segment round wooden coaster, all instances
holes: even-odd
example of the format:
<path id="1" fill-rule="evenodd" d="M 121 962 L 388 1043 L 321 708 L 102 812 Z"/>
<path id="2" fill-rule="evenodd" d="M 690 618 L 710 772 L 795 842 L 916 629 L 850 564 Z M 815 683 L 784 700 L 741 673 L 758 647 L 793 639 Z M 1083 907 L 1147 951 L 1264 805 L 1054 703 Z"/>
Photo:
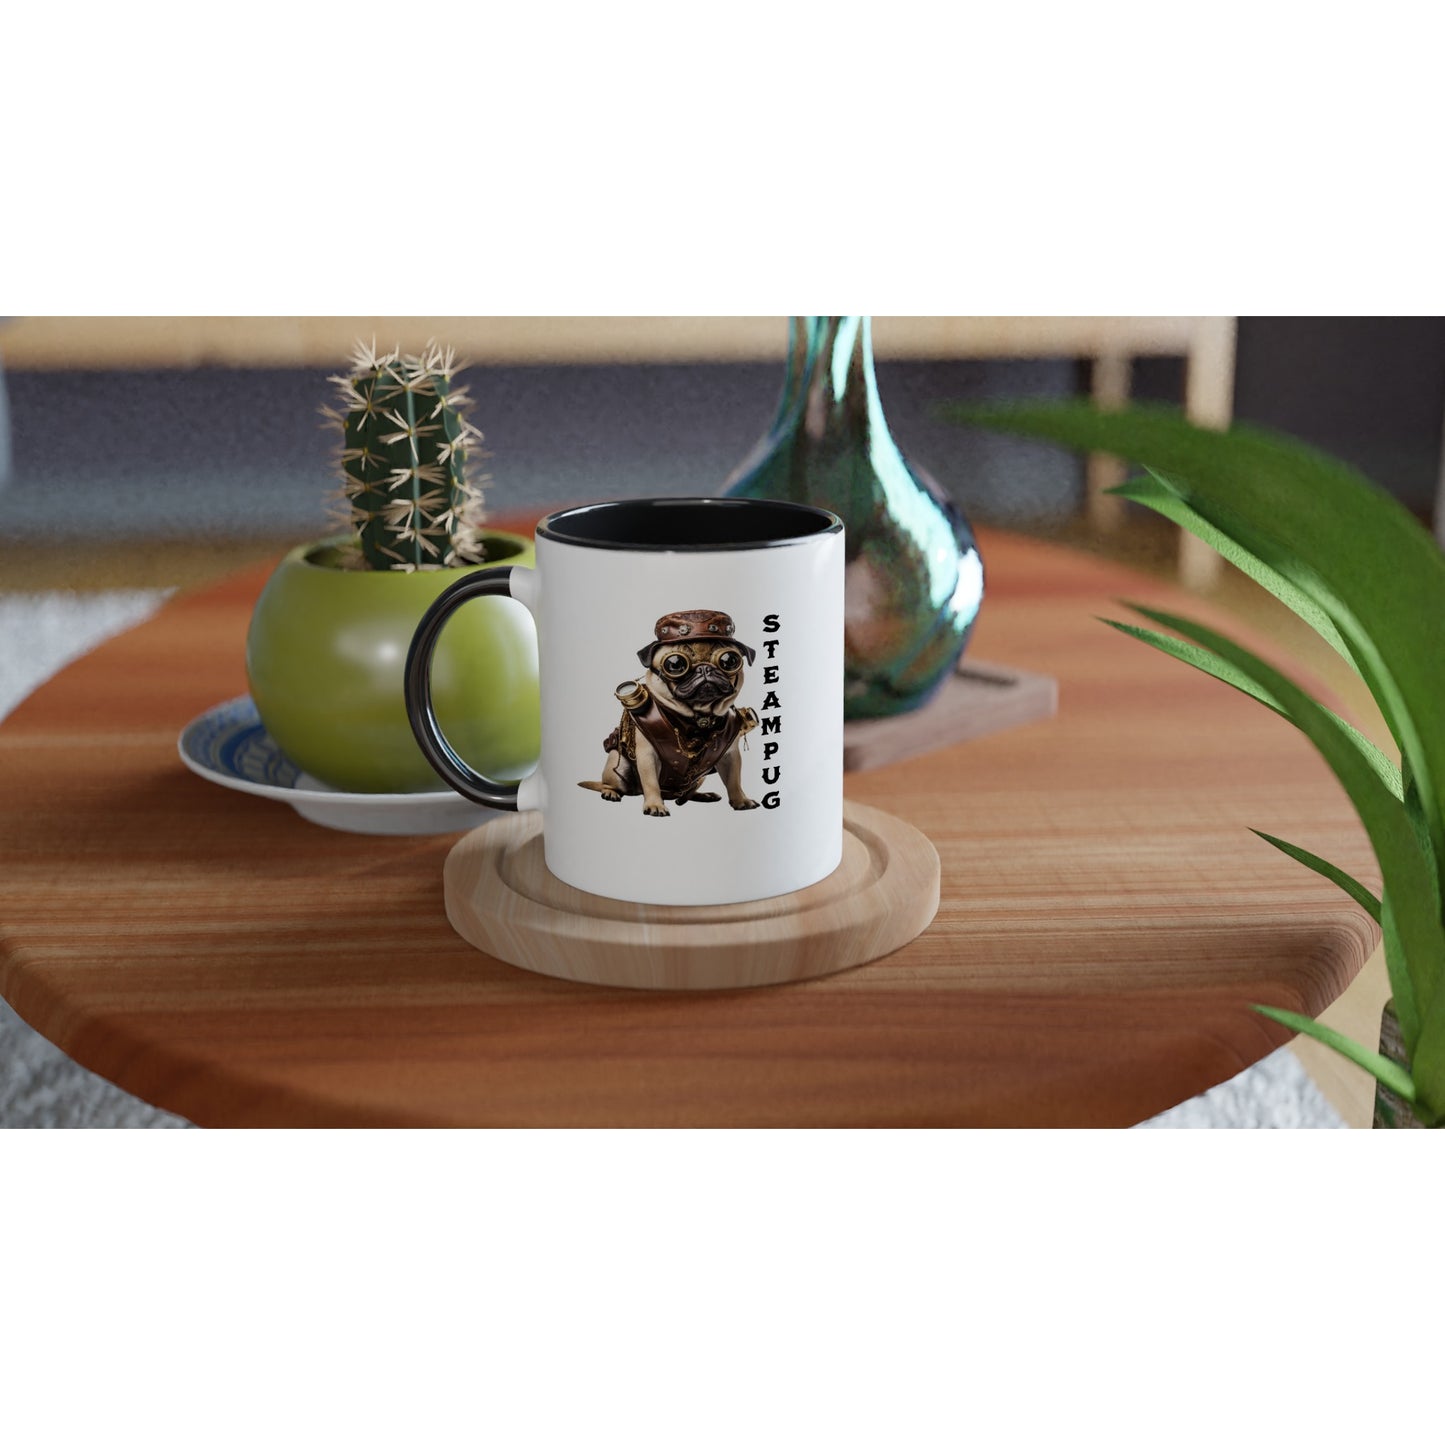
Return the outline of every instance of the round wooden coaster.
<path id="1" fill-rule="evenodd" d="M 467 941 L 488 954 L 527 970 L 576 981 L 648 989 L 708 989 L 758 986 L 821 976 L 877 959 L 914 938 L 930 924 L 939 904 L 940 866 L 933 844 L 914 827 L 880 810 L 845 801 L 843 855 L 839 868 L 823 881 L 797 892 L 741 904 L 673 907 L 622 902 L 580 891 L 556 879 L 544 866 L 540 815 L 528 813 L 494 821 L 469 833 L 449 852 L 444 871 L 446 910 L 453 927 Z"/>

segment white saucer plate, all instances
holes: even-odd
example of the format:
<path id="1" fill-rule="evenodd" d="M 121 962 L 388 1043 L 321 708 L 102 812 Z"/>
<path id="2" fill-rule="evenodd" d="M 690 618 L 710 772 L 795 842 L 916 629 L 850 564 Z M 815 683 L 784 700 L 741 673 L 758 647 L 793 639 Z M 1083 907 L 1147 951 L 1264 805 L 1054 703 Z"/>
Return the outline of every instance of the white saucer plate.
<path id="1" fill-rule="evenodd" d="M 321 826 L 353 833 L 402 836 L 464 832 L 505 814 L 474 804 L 449 789 L 414 793 L 372 794 L 340 792 L 309 776 L 283 754 L 262 723 L 250 696 L 242 696 L 215 706 L 188 724 L 179 736 L 178 749 L 181 760 L 192 772 L 220 786 L 289 804 L 301 817 Z"/>

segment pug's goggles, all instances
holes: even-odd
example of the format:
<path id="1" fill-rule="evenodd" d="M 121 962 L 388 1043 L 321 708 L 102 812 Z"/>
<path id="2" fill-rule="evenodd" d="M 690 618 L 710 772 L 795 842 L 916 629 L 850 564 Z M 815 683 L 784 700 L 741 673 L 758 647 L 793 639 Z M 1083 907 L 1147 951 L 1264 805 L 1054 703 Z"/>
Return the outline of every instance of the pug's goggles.
<path id="1" fill-rule="evenodd" d="M 654 659 L 653 667 L 665 677 L 675 680 L 684 677 L 696 667 L 702 665 L 688 654 L 680 651 L 669 651 Z M 739 651 L 729 648 L 706 660 L 706 664 L 728 674 L 736 674 L 743 666 L 743 657 Z"/>

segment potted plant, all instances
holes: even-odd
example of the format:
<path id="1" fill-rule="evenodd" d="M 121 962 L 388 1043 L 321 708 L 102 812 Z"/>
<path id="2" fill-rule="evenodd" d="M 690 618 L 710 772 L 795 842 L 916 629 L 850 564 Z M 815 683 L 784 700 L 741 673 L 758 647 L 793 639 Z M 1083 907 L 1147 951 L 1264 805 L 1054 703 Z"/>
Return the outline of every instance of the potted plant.
<path id="1" fill-rule="evenodd" d="M 291 551 L 268 581 L 252 617 L 245 654 L 251 693 L 262 721 L 283 752 L 308 773 L 333 787 L 352 792 L 406 792 L 436 789 L 438 780 L 415 743 L 404 705 L 403 669 L 412 635 L 428 605 L 464 572 L 500 562 L 534 565 L 534 545 L 522 536 L 486 529 L 476 465 L 481 434 L 466 416 L 467 394 L 454 384 L 455 357 L 435 344 L 416 357 L 358 345 L 350 373 L 335 378 L 338 405 L 324 412 L 341 431 L 340 472 L 349 530 Z M 488 598 L 461 610 L 438 645 L 433 674 L 434 705 L 450 740 L 475 768 L 498 779 L 519 777 L 537 757 L 540 727 L 535 632 L 525 609 L 507 598 Z"/>
<path id="2" fill-rule="evenodd" d="M 1139 607 L 1132 609 L 1168 633 L 1115 620 L 1110 625 L 1259 699 L 1306 734 L 1344 786 L 1370 838 L 1384 884 L 1379 896 L 1329 862 L 1267 833 L 1258 836 L 1341 887 L 1380 923 L 1391 990 L 1378 1053 L 1305 1016 L 1261 1005 L 1258 1012 L 1330 1045 L 1377 1079 L 1376 1122 L 1439 1126 L 1445 1119 L 1445 697 L 1439 671 L 1445 655 L 1445 556 L 1424 528 L 1399 504 L 1347 465 L 1289 438 L 1238 425 L 1223 433 L 1194 427 L 1169 408 L 1145 407 L 1105 414 L 1083 404 L 946 407 L 950 419 L 1125 458 L 1146 471 L 1113 491 L 1159 513 L 1198 536 L 1288 606 L 1346 659 L 1372 693 L 1398 750 L 1398 764 L 1288 678 L 1239 644 L 1189 619 Z"/>

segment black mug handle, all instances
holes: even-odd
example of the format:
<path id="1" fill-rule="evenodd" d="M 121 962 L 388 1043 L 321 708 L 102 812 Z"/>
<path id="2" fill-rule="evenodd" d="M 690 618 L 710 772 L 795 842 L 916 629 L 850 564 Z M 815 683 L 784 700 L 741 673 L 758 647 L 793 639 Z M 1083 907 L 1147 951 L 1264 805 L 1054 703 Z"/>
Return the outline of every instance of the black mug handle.
<path id="1" fill-rule="evenodd" d="M 474 770 L 456 753 L 441 731 L 434 713 L 431 690 L 431 667 L 435 646 L 450 614 L 467 601 L 484 596 L 511 596 L 510 577 L 515 568 L 506 564 L 463 577 L 440 594 L 424 614 L 411 642 L 405 670 L 405 701 L 409 720 L 420 749 L 439 776 L 459 794 L 486 807 L 515 811 L 518 807 L 518 783 L 496 783 Z"/>

